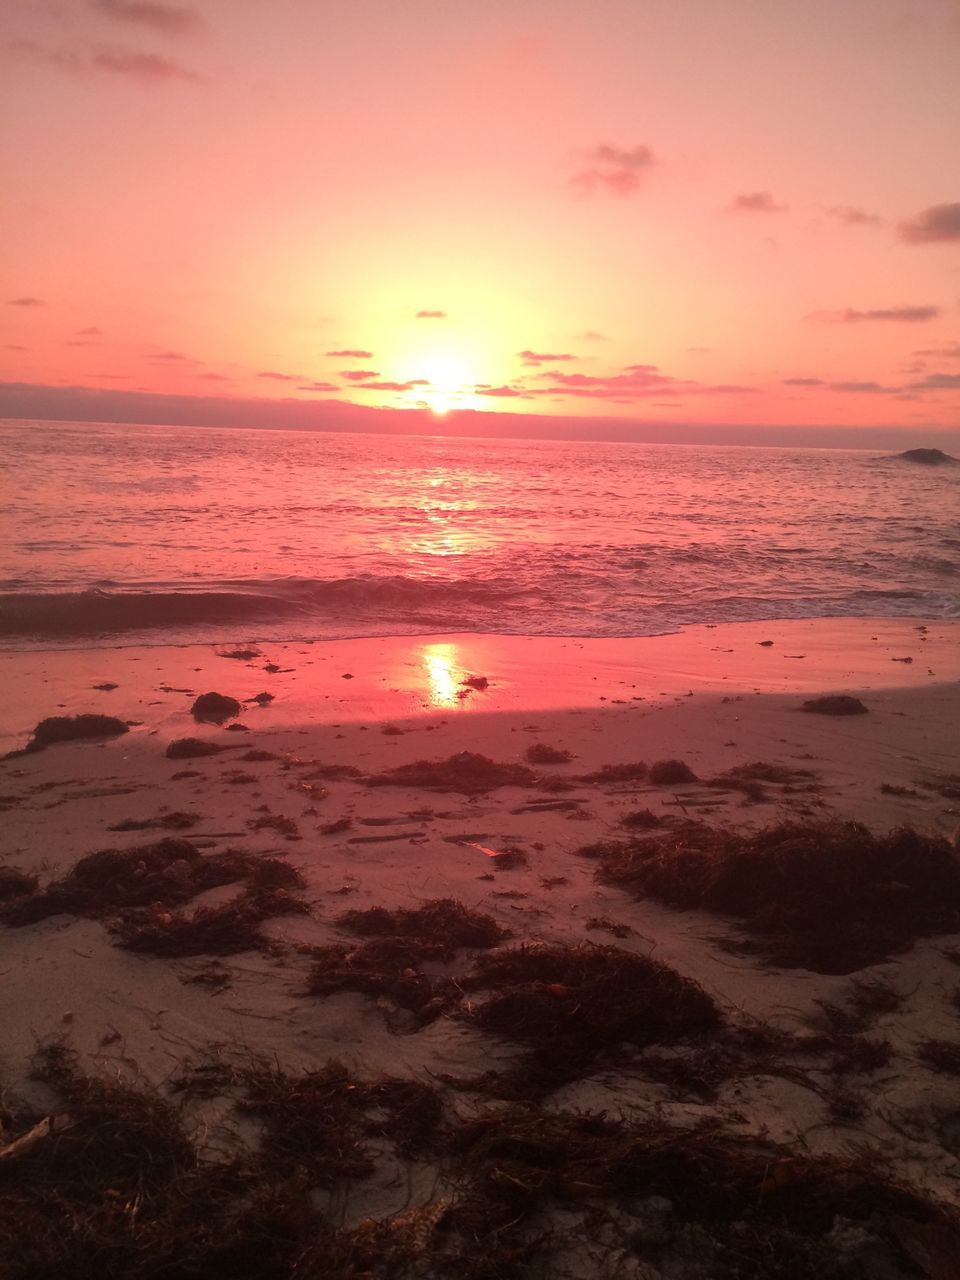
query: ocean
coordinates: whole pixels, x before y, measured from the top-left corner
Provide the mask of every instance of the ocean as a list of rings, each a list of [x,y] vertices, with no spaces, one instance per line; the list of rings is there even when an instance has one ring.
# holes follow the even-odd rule
[[[4,515],[0,527],[0,647],[7,649],[326,638],[464,632],[604,637],[668,633],[683,624],[830,616],[959,617],[960,613],[960,468],[919,466],[869,451],[508,440],[7,421],[0,423]]]

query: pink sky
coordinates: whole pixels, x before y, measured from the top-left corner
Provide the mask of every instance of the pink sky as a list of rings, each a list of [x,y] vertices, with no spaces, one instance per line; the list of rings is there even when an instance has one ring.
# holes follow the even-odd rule
[[[960,421],[960,0],[440,0],[195,0],[6,0],[0,16],[5,204],[0,340],[0,382],[34,385],[70,416],[72,388],[404,408],[455,410],[618,417],[648,422],[956,426]]]

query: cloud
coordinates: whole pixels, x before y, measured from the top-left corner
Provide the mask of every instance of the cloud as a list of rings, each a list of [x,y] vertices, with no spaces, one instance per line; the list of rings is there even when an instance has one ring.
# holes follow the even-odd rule
[[[447,318],[447,312],[440,310],[421,310],[416,313],[415,319],[442,319]]]
[[[839,381],[827,384],[829,389],[849,393],[895,393],[900,388],[886,387],[874,381]]]
[[[592,330],[587,330],[575,336],[580,340],[595,342],[607,340],[605,334]]]
[[[382,377],[379,371],[361,370],[349,370],[347,371],[338,371],[340,376],[352,381],[359,382],[370,379]]]
[[[338,358],[369,359],[373,358],[373,353],[369,351],[361,349],[345,349],[341,350],[332,350],[325,353],[327,357]]]
[[[296,390],[318,393],[323,393],[338,390],[337,384],[323,381],[315,381],[315,382],[298,386]]]
[[[836,381],[829,381],[815,377],[807,378],[806,377],[783,379],[783,385],[794,386],[823,388],[829,390],[853,394],[897,394],[902,388],[885,386],[874,381],[858,381],[854,380]]]
[[[258,378],[280,381],[299,381],[303,375],[293,375],[285,373],[273,371],[264,371],[256,373]]]
[[[697,354],[707,354],[711,353],[712,349],[705,346],[689,346],[685,349],[690,353]]]
[[[916,305],[905,305],[892,307],[862,310],[849,307],[838,311],[813,312],[809,318],[827,320],[832,322],[848,324],[866,322],[892,322],[921,323],[934,319],[941,314],[941,308],[936,306]]]
[[[826,211],[829,216],[850,226],[878,226],[883,224],[884,220],[877,215],[872,214],[859,207],[841,205],[829,207]]]
[[[2,51],[6,56],[30,61],[46,63],[64,71],[74,72],[83,69],[83,61],[77,53],[71,51],[50,49],[33,40],[20,39],[3,42]]]
[[[635,399],[653,395],[662,395],[666,390],[679,385],[678,380],[660,373],[656,366],[646,365],[625,366],[619,373],[604,375],[569,374],[554,370],[535,376],[550,380],[550,386],[536,389],[539,394],[558,394],[588,398],[613,399],[624,397]]]
[[[182,80],[200,83],[201,77],[173,60],[162,55],[100,47],[88,55],[69,50],[54,50],[29,40],[17,40],[4,43],[3,52],[9,55],[51,65],[62,71],[73,73],[93,71],[126,76],[147,83],[159,84],[165,81]]]
[[[914,350],[913,354],[917,356],[922,356],[939,357],[953,359],[960,359],[960,341],[941,347]]]
[[[21,307],[37,307],[46,305],[43,299],[31,296],[23,296],[8,300],[7,305]]]
[[[900,239],[909,243],[924,243],[960,241],[960,203],[955,202],[932,206],[923,210],[912,218],[899,222],[898,229]]]
[[[176,80],[200,82],[200,76],[170,58],[164,58],[163,54],[144,54],[134,51],[98,47],[89,55],[63,49],[49,49],[33,40],[11,40],[3,46],[5,54],[47,63],[65,72],[87,72],[91,70],[137,79],[147,84],[157,84]]]
[[[24,352],[30,349],[28,347],[18,344],[4,344],[4,349],[11,351]]]
[[[90,57],[90,65],[95,69],[140,80],[146,83],[159,83],[172,80],[198,81],[200,77],[164,55],[99,48]]]
[[[476,394],[490,397],[507,398],[520,398],[529,397],[529,393],[506,385],[494,386],[477,385],[474,389]]]
[[[157,0],[92,0],[92,7],[105,16],[118,21],[143,25],[166,34],[181,35],[200,29],[203,24],[199,14],[192,9],[161,3]]]
[[[568,362],[578,359],[575,355],[567,353],[540,353],[527,349],[516,354],[528,365],[535,366],[550,362]]]
[[[189,357],[182,353],[171,351],[161,353],[151,354],[147,357],[152,360],[166,362],[170,363],[175,362],[182,362],[195,363],[194,358]]]
[[[920,391],[929,390],[960,390],[960,374],[937,373],[928,375],[919,381],[908,384],[910,390]]]
[[[587,165],[572,176],[570,183],[583,194],[588,195],[600,190],[621,197],[629,195],[638,189],[646,173],[658,163],[651,148],[641,144],[628,149],[606,144],[602,144],[581,154]]]
[[[233,380],[225,375],[214,372],[204,372],[196,375],[199,379],[209,381],[228,382]]]
[[[406,391],[418,387],[431,385],[428,379],[416,379],[403,382],[395,381],[364,382],[356,387],[357,390],[398,391]]]
[[[738,212],[779,213],[787,210],[788,206],[777,202],[768,190],[746,193],[742,193],[735,196],[728,207],[731,212]]]
[[[76,337],[96,337],[103,336],[103,331],[99,328],[95,326],[90,326],[76,331]]]

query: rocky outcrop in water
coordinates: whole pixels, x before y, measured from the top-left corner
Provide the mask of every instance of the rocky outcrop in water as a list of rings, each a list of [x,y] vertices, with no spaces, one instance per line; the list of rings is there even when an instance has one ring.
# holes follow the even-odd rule
[[[960,460],[936,448],[915,448],[907,450],[895,455],[895,460],[899,460],[924,465],[934,466],[945,465],[955,465],[960,464]]]

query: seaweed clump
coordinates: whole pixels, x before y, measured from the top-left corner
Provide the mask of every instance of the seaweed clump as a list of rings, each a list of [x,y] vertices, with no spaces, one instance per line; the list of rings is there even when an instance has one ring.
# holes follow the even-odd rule
[[[537,743],[531,745],[525,753],[525,758],[529,763],[542,765],[547,764],[561,764],[570,762],[573,758],[573,754],[569,750],[553,747],[548,744]]]
[[[280,859],[231,850],[207,856],[188,840],[169,837],[161,841],[124,850],[106,849],[82,857],[65,876],[12,901],[1,914],[7,924],[19,926],[35,923],[57,913],[65,913],[97,920],[127,909],[155,907],[169,908],[182,905],[208,889],[241,881],[250,891],[300,888],[304,883],[298,872]]]
[[[859,698],[848,695],[828,695],[814,699],[806,700],[801,707],[803,711],[826,715],[839,716],[866,714],[868,709]]]
[[[218,754],[223,748],[218,744],[211,741],[188,737],[171,741],[168,745],[165,752],[166,757],[172,759],[181,759],[198,758]]]
[[[327,996],[344,990],[391,999],[396,1005],[416,1014],[421,1023],[432,1020],[463,997],[459,987],[449,979],[423,973],[422,967],[425,962],[449,962],[461,948],[490,948],[509,936],[490,915],[472,911],[453,899],[430,900],[418,908],[393,910],[378,908],[345,912],[337,923],[369,941],[357,946],[338,944],[313,949],[313,965],[308,982],[309,994]]]
[[[45,718],[37,724],[30,739],[24,748],[6,754],[8,758],[39,752],[56,743],[114,737],[128,733],[128,724],[116,717],[93,713],[84,713],[74,716],[59,716]]]
[[[248,889],[235,899],[214,907],[200,907],[189,915],[181,911],[170,911],[159,905],[124,912],[110,924],[109,929],[117,944],[125,949],[167,958],[201,955],[228,955],[254,950],[275,952],[277,945],[263,933],[261,926],[268,919],[290,914],[310,914],[307,905],[282,888],[257,888]]]
[[[486,998],[470,1004],[462,1015],[483,1029],[526,1045],[530,1056],[502,1084],[511,1096],[541,1097],[568,1080],[577,1078],[598,1058],[627,1043],[640,1047],[656,1044],[672,1044],[719,1030],[722,1018],[712,998],[696,984],[662,963],[613,946],[582,945],[573,947],[537,945],[479,957],[474,972],[459,982],[464,991],[489,993]]]
[[[286,1072],[273,1062],[225,1054],[185,1064],[172,1085],[183,1099],[224,1098],[234,1114],[256,1121],[260,1141],[226,1155],[201,1145],[186,1126],[184,1109],[155,1091],[80,1073],[73,1055],[57,1044],[38,1053],[35,1075],[56,1095],[58,1109],[53,1116],[6,1115],[12,1140],[0,1152],[0,1274],[11,1280],[103,1276],[113,1280],[313,1280],[426,1280],[455,1275],[471,1280],[518,1280],[531,1275],[645,1273],[699,1280],[863,1280],[867,1275],[903,1280],[953,1275],[960,1242],[957,1211],[894,1180],[878,1155],[862,1148],[835,1159],[726,1133],[714,1122],[680,1129],[658,1115],[633,1124],[603,1116],[513,1104],[455,1122],[445,1120],[442,1097],[430,1084],[408,1079],[363,1080],[335,1060],[301,1072]],[[338,1225],[345,1197],[385,1153],[402,1161],[430,1159],[442,1168],[444,1193],[384,1219],[367,1218],[350,1230]]]
[[[706,786],[714,789],[740,791],[750,800],[757,802],[767,800],[769,796],[763,784],[778,784],[786,790],[794,791],[800,788],[805,791],[816,791],[817,774],[811,770],[793,768],[768,762],[759,761],[733,767],[718,775],[705,781]]]
[[[621,782],[640,781],[647,777],[649,770],[646,762],[630,762],[615,765],[609,764],[602,765],[600,769],[589,774],[581,775],[578,781],[589,783],[610,784]]]
[[[228,720],[240,715],[242,708],[240,702],[233,697],[215,692],[208,692],[197,697],[191,708],[192,717],[199,722],[222,724]]]
[[[328,1277],[346,1280],[354,1273],[329,1226],[311,1200],[308,1181],[265,1177],[257,1158],[206,1159],[186,1128],[181,1112],[161,1095],[119,1081],[84,1076],[64,1047],[55,1044],[40,1051],[34,1074],[57,1095],[63,1110],[20,1137],[39,1136],[0,1164],[0,1271],[7,1280],[35,1280],[39,1277],[108,1277],[112,1280],[260,1280]]]
[[[835,974],[848,973],[905,950],[918,938],[960,930],[960,864],[947,841],[903,828],[879,836],[855,822],[786,823],[753,834],[714,829],[690,822],[661,834],[581,848],[581,855],[599,859],[598,876],[603,882],[620,886],[638,898],[651,897],[678,909],[703,909],[733,918],[748,937],[734,949],[762,954],[775,963]]]
[[[677,760],[656,761],[649,769],[649,779],[652,784],[665,786],[680,785],[697,781],[697,776],[694,772],[685,762]]]
[[[419,761],[363,778],[366,784],[372,786],[402,786],[472,794],[481,794],[506,786],[533,786],[537,784],[537,775],[524,765],[496,762],[478,753],[462,751],[440,761]]]
[[[920,1275],[951,1274],[948,1261],[960,1246],[957,1214],[892,1181],[878,1160],[860,1152],[844,1158],[822,1157],[725,1134],[713,1123],[682,1130],[657,1117],[632,1127],[597,1114],[546,1113],[528,1106],[512,1106],[462,1124],[450,1140],[470,1176],[465,1195],[448,1211],[445,1226],[469,1240],[490,1266],[470,1273],[473,1277],[526,1276],[531,1255],[548,1266],[543,1274],[559,1274],[572,1246],[582,1274],[608,1274],[606,1266],[618,1255],[631,1267],[637,1258],[651,1262],[650,1274],[740,1280],[860,1280],[869,1275],[901,1280]],[[551,1209],[564,1205],[567,1234],[550,1229]],[[919,1255],[943,1271],[914,1267]],[[585,1262],[583,1238],[595,1241]]]
[[[489,914],[473,911],[454,899],[432,899],[415,908],[388,909],[380,907],[345,912],[337,919],[339,925],[360,936],[373,937],[393,936],[427,939],[441,947],[445,958],[452,958],[457,948],[489,948],[504,940],[509,934]]]

